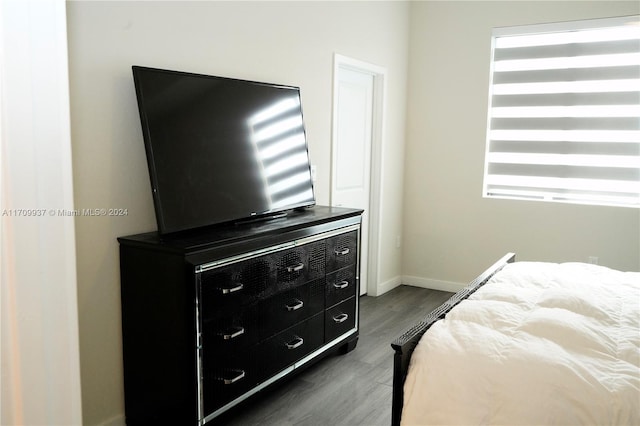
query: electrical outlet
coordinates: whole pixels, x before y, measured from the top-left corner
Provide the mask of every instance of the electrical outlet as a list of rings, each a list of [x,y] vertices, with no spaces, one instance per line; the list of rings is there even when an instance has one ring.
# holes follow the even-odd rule
[[[310,170],[311,172],[312,182],[316,183],[316,172],[317,170],[316,165],[311,165],[311,169]]]
[[[401,246],[401,239],[400,235],[397,235],[396,238],[396,248],[398,248],[398,250]]]
[[[596,265],[598,264],[598,257],[594,256],[589,256],[588,259],[588,263]]]

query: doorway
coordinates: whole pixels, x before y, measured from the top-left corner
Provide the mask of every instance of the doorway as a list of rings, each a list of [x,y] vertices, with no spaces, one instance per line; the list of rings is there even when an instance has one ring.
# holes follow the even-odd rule
[[[334,60],[333,114],[331,177],[331,205],[364,209],[361,232],[360,273],[360,294],[377,295],[379,243],[380,210],[383,120],[386,70],[382,67],[336,54]]]

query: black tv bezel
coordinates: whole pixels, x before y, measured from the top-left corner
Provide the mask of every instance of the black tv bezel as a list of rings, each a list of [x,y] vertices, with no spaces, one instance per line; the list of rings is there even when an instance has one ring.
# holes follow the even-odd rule
[[[226,220],[217,220],[213,219],[207,223],[199,225],[167,226],[163,214],[161,195],[158,186],[158,179],[148,120],[146,114],[144,103],[144,96],[139,80],[138,71],[149,71],[198,78],[204,78],[238,82],[242,84],[263,86],[295,90],[301,101],[300,86],[296,86],[264,82],[228,77],[181,71],[157,68],[137,65],[133,65],[132,70],[137,103],[141,124],[155,213],[159,235],[176,235],[197,229],[219,226],[224,226],[235,223],[245,223],[268,219],[272,217],[282,217],[289,211],[312,207],[316,205],[315,192],[315,187],[311,170],[311,163],[302,107],[302,101],[300,105],[300,112],[303,119],[302,128],[305,141],[305,149],[307,153],[307,162],[310,178],[310,188],[312,192],[312,202],[303,202],[277,208],[242,215]]]

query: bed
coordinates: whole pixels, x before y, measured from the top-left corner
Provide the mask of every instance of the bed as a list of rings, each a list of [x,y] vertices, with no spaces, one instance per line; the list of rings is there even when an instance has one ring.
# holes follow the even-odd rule
[[[640,425],[640,272],[620,272],[598,265],[576,263],[515,262],[515,254],[509,253],[485,271],[481,275],[393,342],[394,363],[392,425],[459,424],[623,424]]]

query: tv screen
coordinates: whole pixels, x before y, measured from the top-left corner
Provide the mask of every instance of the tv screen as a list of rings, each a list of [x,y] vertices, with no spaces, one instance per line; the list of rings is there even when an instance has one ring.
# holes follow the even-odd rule
[[[315,203],[299,89],[295,87],[189,73],[133,66],[133,74],[141,120],[158,229],[161,234],[165,234],[249,218],[266,216],[300,207],[310,206]]]

